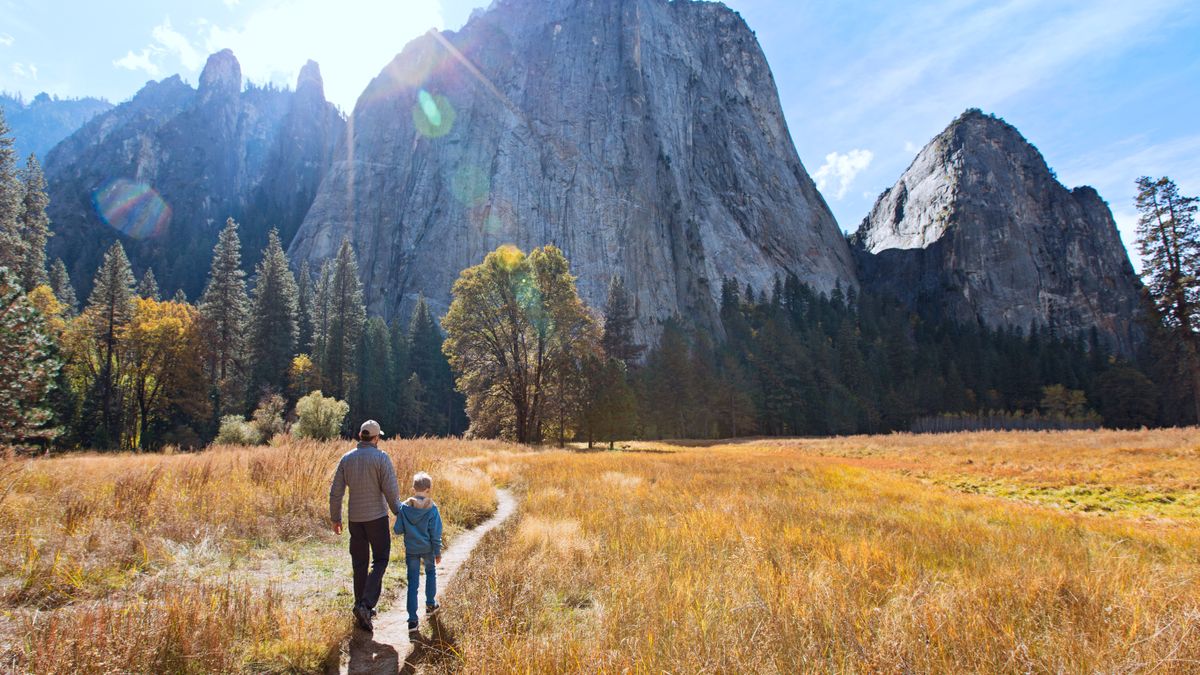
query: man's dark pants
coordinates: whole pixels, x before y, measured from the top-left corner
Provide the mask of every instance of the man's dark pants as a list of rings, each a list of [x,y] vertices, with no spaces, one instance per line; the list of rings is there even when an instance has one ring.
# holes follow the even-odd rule
[[[350,522],[348,527],[349,531],[349,550],[352,558],[355,605],[362,604],[371,609],[375,607],[381,595],[383,578],[389,561],[391,538],[388,518],[385,516],[376,520],[364,522]],[[368,573],[368,562],[370,562],[370,572]]]

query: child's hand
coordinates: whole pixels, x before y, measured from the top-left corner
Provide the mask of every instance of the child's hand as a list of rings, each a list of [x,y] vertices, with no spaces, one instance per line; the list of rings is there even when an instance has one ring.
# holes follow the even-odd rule
[[[442,557],[440,555],[435,557],[435,564],[440,565],[442,561]]]

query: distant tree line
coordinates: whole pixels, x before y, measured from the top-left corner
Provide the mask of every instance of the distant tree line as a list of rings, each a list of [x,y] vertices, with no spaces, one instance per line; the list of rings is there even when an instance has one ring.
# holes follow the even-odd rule
[[[119,242],[107,250],[82,308],[61,259],[47,266],[45,244],[50,235],[45,184],[35,157],[18,171],[10,138],[0,116],[0,445],[30,448],[152,449],[169,443],[194,448],[214,440],[258,443],[286,430],[325,439],[348,431],[347,421],[375,417],[386,431],[403,436],[469,434],[531,443],[585,441],[590,445],[634,438],[851,434],[917,429],[1130,427],[1195,423],[1200,417],[1200,281],[1200,235],[1195,226],[1196,199],[1183,196],[1169,179],[1139,179],[1139,243],[1146,281],[1145,346],[1133,362],[1108,353],[1098,335],[1058,335],[1043,327],[996,330],[911,311],[896,302],[843,288],[820,294],[790,275],[756,290],[728,278],[721,286],[719,330],[697,330],[682,317],[663,321],[653,346],[639,343],[634,302],[620,277],[612,277],[604,307],[596,312],[581,301],[566,257],[552,245],[526,252],[505,245],[459,276],[442,328],[422,298],[406,321],[367,316],[353,247],[347,241],[316,271],[289,262],[277,232],[272,231],[251,276],[245,274],[237,223],[230,219],[218,235],[204,291],[194,304],[179,291],[164,300],[152,268],[137,279]]]

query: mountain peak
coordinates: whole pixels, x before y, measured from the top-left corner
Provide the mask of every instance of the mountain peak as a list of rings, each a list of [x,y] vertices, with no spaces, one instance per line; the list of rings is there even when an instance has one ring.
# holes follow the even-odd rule
[[[298,95],[304,92],[312,92],[318,95],[322,100],[324,99],[323,80],[318,63],[312,60],[308,60],[302,68],[297,79],[296,92]]]
[[[229,93],[236,94],[241,91],[242,79],[240,64],[231,50],[227,48],[210,55],[200,76],[199,85],[199,92],[206,96],[221,93]]]

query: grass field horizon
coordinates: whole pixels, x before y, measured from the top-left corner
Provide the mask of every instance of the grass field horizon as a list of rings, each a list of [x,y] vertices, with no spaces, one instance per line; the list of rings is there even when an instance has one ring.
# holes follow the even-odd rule
[[[383,442],[401,476],[428,469],[450,526],[449,536],[486,518],[495,507],[493,485],[509,487],[519,500],[517,516],[486,538],[443,598],[445,623],[456,638],[451,652],[416,666],[423,672],[671,671],[1193,672],[1200,668],[1200,428],[1141,431],[997,432],[800,439],[759,438],[718,441],[628,441],[616,451],[522,447],[495,441],[420,439]],[[0,554],[2,667],[16,672],[316,672],[326,667],[348,633],[349,559],[326,523],[328,477],[350,441],[302,442],[288,439],[263,448],[215,447],[196,454],[152,455],[89,454],[7,462],[0,470],[0,512],[10,542]],[[399,566],[392,566],[385,582],[389,604],[404,587]]]

